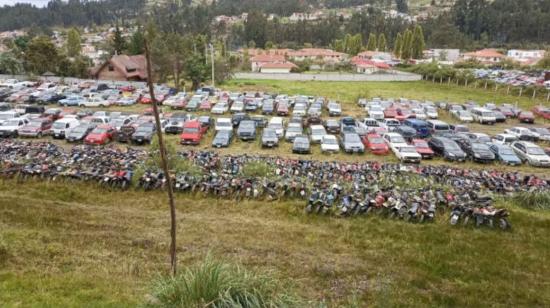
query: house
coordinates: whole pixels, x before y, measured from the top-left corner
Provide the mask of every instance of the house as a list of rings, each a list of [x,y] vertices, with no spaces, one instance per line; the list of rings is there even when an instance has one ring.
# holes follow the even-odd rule
[[[286,61],[286,62],[265,63],[260,66],[259,71],[262,73],[290,73],[293,68],[297,68],[297,67],[294,63]]]
[[[391,69],[390,65],[384,62],[377,60],[370,60],[364,59],[358,56],[352,58],[351,62],[355,67],[357,73],[368,74],[378,73],[383,72],[387,72]]]
[[[254,56],[250,59],[251,67],[251,71],[255,72],[259,72],[260,71],[260,67],[268,63],[282,63],[286,62],[286,59],[284,55],[266,54],[259,54],[255,56]]]
[[[325,63],[336,63],[341,62],[347,59],[348,55],[344,53],[334,51],[329,49],[313,48],[306,48],[295,51],[288,52],[288,57],[296,61],[303,61],[307,60],[314,61],[321,61]]]
[[[423,54],[425,59],[452,64],[460,59],[460,49],[426,49],[428,50],[424,50]]]
[[[94,79],[107,80],[130,81],[144,81],[148,80],[146,59],[144,55],[126,56],[128,55],[115,55],[107,61],[91,70],[91,75]]]
[[[543,50],[520,50],[512,49],[514,50],[509,50],[507,53],[507,57],[511,58],[513,60],[521,63],[524,64],[530,65],[535,64],[545,56],[545,51]]]
[[[363,51],[356,56],[359,58],[365,60],[376,60],[384,62],[387,62],[392,60],[392,54],[388,52],[374,51]]]
[[[500,63],[505,57],[505,56],[494,49],[483,49],[478,51],[466,53],[463,55],[463,59],[466,60],[475,60],[480,62],[484,64],[493,64]]]

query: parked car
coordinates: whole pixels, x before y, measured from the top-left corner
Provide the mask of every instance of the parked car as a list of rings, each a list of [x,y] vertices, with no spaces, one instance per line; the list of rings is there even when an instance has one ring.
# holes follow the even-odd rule
[[[231,130],[220,130],[218,131],[217,131],[215,136],[212,142],[212,147],[219,148],[224,147],[228,147],[230,144],[232,140],[233,136],[233,131]]]
[[[215,130],[216,132],[222,130],[233,130],[233,126],[232,121],[230,118],[218,118],[216,119]]]
[[[283,137],[284,135],[284,122],[283,118],[279,117],[272,117],[269,121],[267,127],[275,130],[278,137],[279,138]]]
[[[72,106],[80,106],[84,99],[82,96],[76,95],[72,95],[58,101],[58,103],[62,106],[67,106],[65,107]]]
[[[414,146],[411,146],[407,145],[405,146],[397,147],[392,149],[395,155],[401,162],[406,163],[420,163],[421,159],[421,155],[417,152]]]
[[[462,150],[456,142],[448,138],[444,137],[434,137],[429,140],[428,144],[436,154],[442,156],[447,160],[454,161],[465,161],[466,157],[467,157],[466,153]]]
[[[244,113],[235,113],[234,115],[233,113],[231,120],[233,127],[237,127],[243,119],[244,120],[250,120],[250,116],[248,114]]]
[[[310,142],[308,137],[304,135],[299,135],[294,138],[292,149],[293,154],[294,153],[301,154],[309,154],[311,153]]]
[[[45,135],[50,135],[52,126],[52,121],[48,118],[35,118],[37,119],[32,119],[29,123],[19,128],[18,132],[18,136],[23,137],[35,137],[39,138]]]
[[[523,162],[526,162],[530,165],[540,167],[550,167],[550,156],[547,155],[542,148],[533,143],[526,141],[515,141],[511,146],[514,151],[517,155]]]
[[[504,133],[502,134],[498,134],[492,137],[491,142],[494,144],[504,145],[505,144],[510,144],[518,140],[516,136],[514,135]]]
[[[347,153],[364,153],[365,149],[365,148],[358,134],[354,133],[346,133],[341,136],[341,148]]]
[[[390,149],[395,152],[395,149],[399,147],[407,146],[407,143],[405,139],[399,134],[394,132],[385,133],[382,137]]]
[[[104,145],[112,141],[114,137],[115,129],[109,125],[104,124],[96,126],[84,139],[84,142],[89,145]]]
[[[493,110],[493,115],[494,113],[496,123],[502,123],[506,122],[507,117],[501,112],[497,110]]]
[[[156,125],[153,123],[149,122],[141,124],[137,127],[135,132],[132,135],[131,139],[134,144],[143,144],[147,143],[150,144],[156,131]]]
[[[275,129],[273,128],[268,128],[270,127],[263,129],[261,140],[262,147],[270,147],[270,148],[278,146],[279,137],[278,137]]]
[[[403,124],[415,130],[415,135],[421,138],[425,138],[430,136],[430,128],[429,124],[425,121],[417,119],[406,119]]]
[[[550,142],[550,130],[546,128],[540,127],[529,127],[528,129],[531,131],[537,140],[542,141]]]
[[[269,100],[265,102],[264,103],[262,106],[262,114],[266,115],[270,115],[273,114],[274,110],[275,110],[274,105],[274,104],[273,100]]]
[[[252,120],[243,120],[245,121],[241,121],[237,130],[237,135],[241,140],[246,141],[250,141],[255,139],[256,137],[256,122]]]
[[[74,143],[83,141],[88,134],[95,128],[95,125],[90,123],[80,123],[79,125],[72,129],[66,134],[65,139],[66,141],[70,143]]]
[[[521,124],[522,123],[526,123],[533,124],[535,121],[535,117],[533,113],[528,111],[523,111],[519,113],[517,117]]]
[[[383,108],[379,105],[372,105],[368,107],[367,113],[369,117],[376,120],[380,120],[384,119],[385,115]]]
[[[415,148],[417,153],[421,155],[422,159],[429,159],[433,158],[435,154],[433,150],[429,146],[428,142],[422,139],[413,139],[411,143]]]
[[[339,152],[340,148],[337,138],[333,135],[324,135],[321,141],[321,149],[322,153],[335,153]]]
[[[514,136],[519,140],[524,141],[535,141],[537,140],[537,136],[527,128],[523,127],[513,127],[511,128],[506,129],[503,131],[507,134],[510,134]]]
[[[64,139],[68,133],[69,132],[73,129],[80,125],[80,121],[74,117],[64,117],[54,122],[52,126],[53,138],[56,139]]]
[[[303,133],[303,128],[301,124],[302,123],[289,123],[286,130],[285,139],[288,141],[293,141],[296,136],[304,134]]]
[[[395,128],[395,132],[398,133],[406,139],[404,140],[409,140],[409,141],[416,137],[416,131],[414,128],[404,125],[402,125]]]
[[[95,107],[99,107],[101,108],[110,106],[112,104],[111,102],[100,97],[91,97],[93,98],[86,99],[82,101],[78,104],[78,106],[84,108]]]
[[[324,122],[324,126],[327,132],[327,133],[334,134],[339,134],[340,132],[340,125],[337,120],[333,119],[329,119]]]
[[[381,136],[375,133],[371,133],[362,137],[362,141],[364,145],[372,154],[379,155],[385,155],[389,153],[389,147]]]
[[[180,143],[184,145],[196,145],[200,144],[202,138],[205,132],[202,123],[197,120],[193,120],[185,123],[183,129],[182,133],[180,136]]]
[[[327,135],[327,133],[323,125],[311,125],[309,128],[309,130],[311,138],[311,142],[314,143],[320,143],[325,135]]]
[[[519,165],[522,163],[520,158],[518,157],[510,146],[506,144],[500,144],[494,143],[488,146],[495,155],[496,159],[497,160],[505,164],[513,166]]]
[[[26,118],[15,118],[4,121],[0,127],[0,137],[17,137],[19,129],[29,123],[29,120]]]
[[[285,102],[279,102],[277,105],[276,112],[278,116],[288,116],[289,114],[289,108],[287,103]]]
[[[242,113],[244,110],[244,102],[240,101],[236,101],[234,102],[233,102],[230,108],[230,112],[233,113]],[[215,109],[216,107],[217,103],[214,107]]]
[[[342,112],[342,109],[340,104],[336,102],[329,102],[327,105],[329,116],[340,116]]]
[[[489,163],[495,160],[495,156],[493,152],[492,152],[487,144],[468,140],[463,139],[457,141],[457,142],[465,153],[466,153],[471,160],[482,163]]]
[[[534,114],[543,118],[546,120],[550,120],[550,108],[545,107],[541,106],[537,106],[533,108],[532,111]]]
[[[165,133],[168,134],[180,134],[183,132],[183,128],[185,123],[185,120],[181,118],[173,118],[171,119],[170,119],[165,128]]]

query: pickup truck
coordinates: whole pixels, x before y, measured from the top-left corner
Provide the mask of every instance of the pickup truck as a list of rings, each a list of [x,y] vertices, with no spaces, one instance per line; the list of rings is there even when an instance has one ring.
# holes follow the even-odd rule
[[[196,145],[200,144],[200,142],[204,134],[201,123],[195,120],[185,122],[182,133],[180,136],[180,143],[184,145]]]

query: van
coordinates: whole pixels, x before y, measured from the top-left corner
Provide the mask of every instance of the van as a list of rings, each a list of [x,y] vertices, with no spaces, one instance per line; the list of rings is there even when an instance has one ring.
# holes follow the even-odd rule
[[[42,114],[45,112],[45,108],[42,106],[27,106],[24,113],[27,114]]]
[[[429,124],[425,121],[417,119],[408,119],[404,121],[404,125],[412,128],[415,129],[417,137],[425,138],[429,136],[431,131]]]
[[[429,127],[431,134],[439,134],[446,133],[451,131],[451,129],[450,125],[445,122],[438,120],[428,120],[427,123]]]
[[[233,125],[230,118],[217,118],[216,120],[215,127],[215,131],[225,130],[230,131],[234,130],[233,129]]]
[[[475,122],[477,122],[481,124],[488,124],[493,125],[496,121],[496,117],[494,113],[490,110],[485,108],[473,108],[471,111],[472,116]]]
[[[80,121],[75,118],[68,117],[57,120],[53,123],[52,128],[53,134],[53,138],[58,139],[63,139],[68,132],[80,124]]]

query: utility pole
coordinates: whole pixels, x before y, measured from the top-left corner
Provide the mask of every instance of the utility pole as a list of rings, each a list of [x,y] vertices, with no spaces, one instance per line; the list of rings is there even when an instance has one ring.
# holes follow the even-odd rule
[[[215,88],[215,70],[214,53],[214,47],[212,43],[209,43],[209,46],[211,50],[211,73],[212,87]]]
[[[162,168],[165,176],[169,201],[171,224],[171,229],[170,233],[171,237],[170,251],[171,265],[171,273],[174,277],[176,274],[177,261],[176,256],[176,212],[175,208],[172,181],[169,172],[166,149],[161,128],[158,108],[156,99],[154,93],[151,54],[150,55],[149,43],[147,39],[145,39],[145,48],[147,67],[148,80],[147,81],[152,102],[153,110],[156,126],[156,130],[159,142],[159,148]]]

